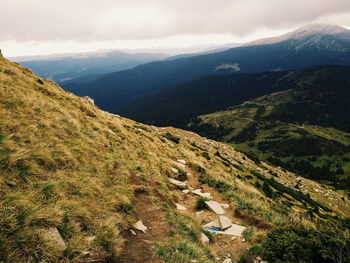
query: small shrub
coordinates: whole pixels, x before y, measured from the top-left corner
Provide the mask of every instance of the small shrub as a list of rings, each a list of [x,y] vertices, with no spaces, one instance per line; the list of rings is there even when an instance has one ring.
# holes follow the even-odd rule
[[[275,198],[276,196],[273,191],[269,185],[265,180],[262,187],[262,190],[267,197],[271,198]]]
[[[245,239],[249,241],[250,241],[253,235],[254,231],[254,229],[249,227],[245,229],[242,234]]]
[[[205,202],[211,200],[205,197],[199,197],[196,202],[196,209],[199,210],[206,208],[206,206]]]
[[[211,160],[211,158],[208,153],[209,152],[204,151],[206,152],[202,152],[201,155],[202,156],[208,160]]]
[[[199,239],[199,233],[195,230],[192,228],[188,230],[188,234],[190,238],[194,241],[198,241]]]
[[[172,141],[177,144],[179,144],[180,140],[180,139],[179,137],[172,134],[168,132],[164,134],[164,137],[171,141]]]
[[[37,82],[42,85],[45,83],[40,79],[37,79]]]
[[[186,181],[187,179],[187,173],[183,170],[179,168],[175,168],[179,171],[176,177],[176,179],[182,181]]]
[[[207,184],[209,186],[216,189],[217,190],[221,193],[224,193],[230,191],[228,190],[233,190],[233,186],[230,185],[225,183],[225,182],[218,181],[207,176],[202,176],[202,174],[199,178],[199,183],[203,184]]]
[[[206,174],[206,170],[204,168],[197,164],[193,163],[189,163],[189,167],[193,169],[195,171],[201,174]]]

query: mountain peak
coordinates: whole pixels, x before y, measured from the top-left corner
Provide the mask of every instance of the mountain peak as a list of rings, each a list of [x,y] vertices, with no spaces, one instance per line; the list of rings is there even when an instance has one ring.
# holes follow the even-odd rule
[[[350,32],[350,30],[347,29],[336,25],[328,24],[309,24],[302,26],[295,30],[282,35],[277,37],[266,38],[250,42],[245,45],[254,45],[271,44],[279,42],[290,39],[299,39],[303,38],[307,36],[318,34],[325,35],[332,35],[341,33]]]
[[[323,34],[328,35],[341,33],[345,32],[349,32],[349,30],[345,28],[336,25],[326,24],[309,24],[300,27],[294,31],[291,32],[284,35],[284,36],[295,37],[301,37],[312,34]]]

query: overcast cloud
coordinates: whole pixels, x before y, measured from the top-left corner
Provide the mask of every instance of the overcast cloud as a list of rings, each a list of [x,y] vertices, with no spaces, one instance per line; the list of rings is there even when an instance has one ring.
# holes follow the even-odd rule
[[[106,41],[148,41],[158,39],[173,38],[177,36],[203,36],[207,35],[230,36],[236,39],[243,39],[258,32],[284,30],[294,28],[299,25],[314,22],[334,23],[343,26],[350,25],[350,0],[0,0],[0,44],[11,47],[23,43],[54,43],[80,43],[85,45]]]
[[[257,28],[262,27],[269,29],[281,29],[322,19],[329,20],[343,24],[350,24],[350,0],[344,0],[147,0],[0,0],[1,5],[0,28],[0,40],[9,40],[24,41],[33,40],[37,41],[54,40],[95,41],[122,39],[139,39],[160,38],[174,35],[191,34],[224,34],[228,33],[237,36],[243,36],[253,33]]]

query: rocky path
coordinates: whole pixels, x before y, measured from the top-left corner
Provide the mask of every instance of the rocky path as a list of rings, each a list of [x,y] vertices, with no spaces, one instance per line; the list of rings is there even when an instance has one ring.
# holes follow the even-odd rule
[[[228,203],[218,191],[206,185],[201,185],[198,181],[199,175],[187,166],[185,160],[178,160],[171,170],[175,178],[179,170],[174,167],[179,167],[187,173],[187,181],[180,181],[170,177],[169,182],[171,186],[172,193],[177,199],[174,207],[178,212],[191,217],[202,225],[208,231],[215,237],[211,240],[205,235],[201,233],[201,242],[208,247],[217,262],[221,262],[228,263],[237,262],[242,254],[249,249],[250,245],[248,241],[242,235],[247,225],[254,225],[256,221],[251,221],[251,217],[247,216],[246,217],[238,216],[235,212],[235,207]],[[146,192],[138,192],[135,198],[135,216],[138,221],[136,225],[125,231],[123,235],[126,240],[122,254],[118,262],[125,263],[139,263],[163,262],[161,258],[157,257],[151,242],[166,240],[167,236],[167,226],[163,216],[163,212],[154,202],[150,193]],[[208,197],[211,201],[207,202],[207,209],[196,210],[196,201],[201,197]],[[131,182],[134,186],[143,184],[138,176],[131,175]],[[214,207],[210,207],[210,203],[214,204]],[[230,233],[226,232],[232,229]]]
[[[178,198],[178,204],[186,208],[186,210],[179,210],[179,212],[192,217],[204,226],[204,225],[217,219],[219,215],[209,209],[197,210],[196,207],[196,201],[200,196],[192,193],[191,189],[201,189],[201,193],[210,193],[211,199],[220,204],[225,204],[221,207],[224,211],[223,215],[229,218],[233,224],[243,225],[247,222],[235,216],[234,209],[231,205],[227,206],[227,202],[217,190],[212,188],[207,185],[200,185],[198,182],[199,175],[188,167],[187,166],[181,168],[187,172],[187,178],[186,187],[182,187],[174,190]],[[239,258],[250,246],[248,242],[241,236],[223,235],[212,232],[215,236],[214,241],[207,244],[212,253],[216,258],[216,262],[237,262]],[[190,189],[190,192],[184,191],[180,188]]]

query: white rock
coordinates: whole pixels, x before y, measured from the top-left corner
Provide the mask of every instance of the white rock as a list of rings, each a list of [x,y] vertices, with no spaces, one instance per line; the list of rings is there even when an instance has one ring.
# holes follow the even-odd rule
[[[58,249],[63,250],[65,250],[64,249],[66,245],[64,241],[61,236],[56,227],[49,227],[51,228],[47,228],[43,229],[43,238],[48,241],[55,245]]]
[[[134,230],[130,229],[131,234],[135,236],[136,236],[136,232]]]
[[[209,201],[205,201],[205,203],[208,207],[210,209],[217,214],[220,215],[224,214],[225,212],[222,208],[220,204],[218,202],[211,200]]]
[[[202,244],[209,244],[210,241],[208,237],[203,233],[201,233],[200,240]]]
[[[231,206],[228,204],[220,203],[220,204],[223,208],[227,209]]]
[[[177,204],[176,202],[176,208],[177,210],[181,210],[184,211],[188,209],[180,204]]]
[[[134,228],[138,230],[144,232],[142,233],[146,233],[146,232],[148,228],[143,224],[142,220],[137,221],[134,225]]]
[[[94,105],[94,100],[92,98],[88,96],[87,96],[82,97],[87,101],[93,105]]]
[[[173,184],[179,187],[187,187],[186,183],[175,179],[169,178],[169,181]]]
[[[232,260],[230,258],[226,258],[223,262],[224,263],[232,263]]]
[[[186,190],[182,190],[182,193],[187,194],[191,191],[188,189],[184,189]]]
[[[197,189],[192,191],[195,195],[203,197],[210,198],[210,199],[212,198],[210,193],[203,193],[201,189]]]
[[[229,218],[226,216],[224,216],[220,215],[219,218],[220,228],[221,230],[225,230],[232,226],[232,222],[231,222],[230,218]]]
[[[178,159],[177,161],[178,163],[182,163],[182,164],[186,165],[186,161],[182,159]]]
[[[198,218],[199,216],[199,215],[203,213],[203,211],[199,211],[195,213]]]
[[[179,170],[173,167],[170,169],[176,174],[180,173],[179,172]]]

